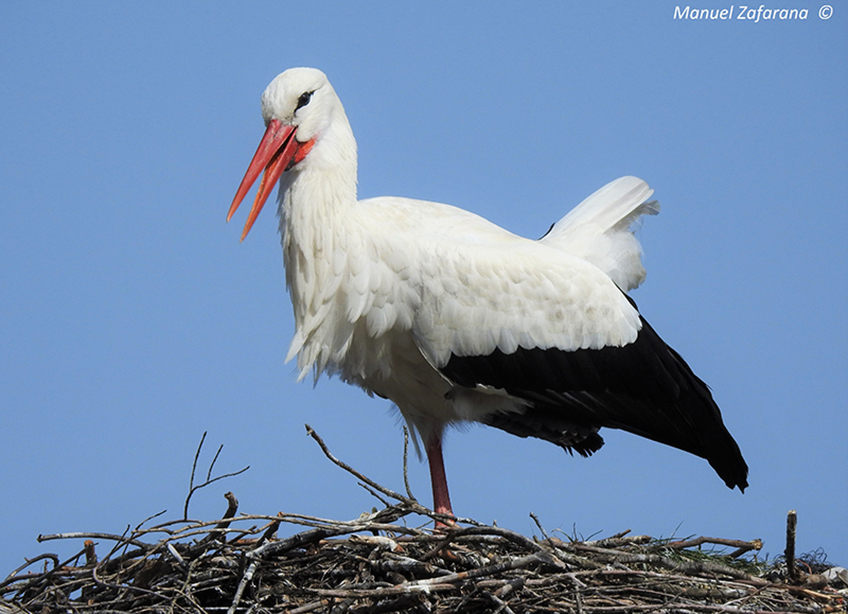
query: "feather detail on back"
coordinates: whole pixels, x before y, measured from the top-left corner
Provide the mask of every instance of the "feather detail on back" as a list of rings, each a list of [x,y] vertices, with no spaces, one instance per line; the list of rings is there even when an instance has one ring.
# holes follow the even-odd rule
[[[645,182],[635,177],[625,176],[609,183],[588,197],[553,226],[540,241],[589,261],[607,274],[625,292],[637,287],[644,281],[646,273],[641,261],[641,246],[630,227],[643,215],[656,215],[660,209],[658,201],[647,201],[653,192]]]

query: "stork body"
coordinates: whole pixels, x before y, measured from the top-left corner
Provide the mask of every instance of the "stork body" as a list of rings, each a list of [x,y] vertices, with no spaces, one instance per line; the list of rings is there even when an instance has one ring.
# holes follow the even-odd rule
[[[659,211],[645,182],[625,176],[600,189],[561,220],[540,241],[521,238],[474,214],[448,205],[395,197],[356,200],[356,143],[341,103],[322,72],[304,68],[285,71],[268,86],[261,100],[267,130],[230,209],[230,217],[263,169],[264,175],[243,234],[244,238],[276,182],[280,182],[280,223],[287,281],[293,304],[296,328],[287,359],[296,357],[301,379],[310,373],[334,375],[394,402],[424,445],[430,464],[436,512],[451,513],[441,449],[444,428],[463,421],[482,422],[522,437],[535,436],[587,457],[604,444],[597,431],[603,427],[619,428],[705,457],[729,487],[746,488],[747,467],[704,382],[655,334],[626,293],[644,280],[640,246],[629,228],[639,216]]]

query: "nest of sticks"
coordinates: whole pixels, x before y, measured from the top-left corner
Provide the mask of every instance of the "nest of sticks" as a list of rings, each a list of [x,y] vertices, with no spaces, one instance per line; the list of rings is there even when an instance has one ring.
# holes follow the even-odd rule
[[[265,612],[305,613],[462,612],[474,613],[571,612],[577,613],[682,612],[848,612],[846,587],[830,585],[820,573],[828,566],[821,555],[810,557],[800,566],[793,556],[765,565],[742,555],[760,550],[762,542],[702,538],[674,541],[622,534],[595,541],[564,540],[547,535],[537,520],[541,536],[532,538],[495,526],[484,525],[469,519],[449,519],[425,508],[412,498],[382,487],[335,458],[314,431],[306,427],[331,460],[352,474],[384,504],[384,508],[350,521],[335,521],[295,514],[237,515],[237,498],[227,492],[228,509],[221,520],[203,522],[187,519],[188,502],[195,491],[231,474],[211,478],[212,465],[204,483],[194,486],[194,467],[183,519],[152,524],[157,515],[121,535],[78,533],[39,536],[39,540],[84,540],[80,551],[66,561],[47,553],[29,560],[0,583],[0,613],[196,613],[249,614]],[[300,531],[281,539],[276,534],[283,523],[301,526]]]

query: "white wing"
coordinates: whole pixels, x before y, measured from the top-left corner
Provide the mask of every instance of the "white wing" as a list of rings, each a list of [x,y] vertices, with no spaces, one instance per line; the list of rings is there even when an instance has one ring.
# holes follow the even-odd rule
[[[486,355],[497,349],[509,354],[519,348],[559,348],[565,350],[623,345],[634,341],[641,326],[638,313],[608,276],[595,265],[575,255],[540,242],[518,237],[478,216],[447,205],[405,199],[383,198],[360,202],[367,211],[358,218],[393,229],[391,233],[370,228],[366,234],[377,238],[376,252],[393,255],[381,261],[404,262],[403,271],[383,266],[380,275],[391,274],[397,283],[402,272],[408,277],[400,283],[413,291],[396,295],[417,297],[411,330],[426,359],[438,368],[445,365],[452,356]],[[383,331],[369,326],[370,336],[379,336]],[[395,305],[395,312],[407,312],[403,305]],[[363,288],[379,284],[354,284]],[[364,304],[365,315],[373,307]],[[395,255],[402,252],[408,256],[401,259]]]
[[[288,278],[305,303],[295,306],[297,327],[288,358],[297,354],[301,378],[314,366],[317,374],[326,370],[360,374],[389,367],[381,359],[390,351],[381,344],[392,343],[387,332],[411,331],[424,356],[436,369],[444,366],[452,356],[488,355],[496,349],[508,354],[519,348],[596,349],[633,343],[641,326],[638,313],[619,288],[634,287],[613,276],[627,264],[622,255],[634,252],[640,270],[638,241],[626,230],[631,221],[643,213],[656,211],[644,199],[652,193],[642,181],[624,177],[589,197],[539,241],[519,237],[474,214],[450,205],[392,197],[361,200],[345,214],[344,233],[329,235],[321,242],[326,245],[312,262],[312,270],[298,269],[303,279]],[[632,264],[624,272],[636,276]]]
[[[640,286],[646,273],[641,261],[641,247],[630,228],[641,215],[656,215],[659,211],[659,204],[655,201],[647,201],[653,192],[645,182],[635,177],[627,176],[611,182],[588,197],[552,227],[549,233],[542,238],[541,242],[580,257],[594,264],[603,271],[625,292]]]

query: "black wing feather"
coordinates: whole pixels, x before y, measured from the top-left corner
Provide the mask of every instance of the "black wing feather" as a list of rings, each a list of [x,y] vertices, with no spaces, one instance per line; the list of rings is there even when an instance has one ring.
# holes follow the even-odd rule
[[[719,410],[706,384],[696,376],[682,358],[660,338],[646,320],[642,319],[642,327],[635,342],[624,346],[566,351],[555,348],[520,349],[508,355],[498,350],[487,356],[452,356],[441,372],[458,386],[473,387],[480,384],[506,390],[511,395],[533,403],[524,413],[488,415],[485,423],[522,437],[532,436],[547,440],[587,457],[603,445],[603,440],[596,432],[602,427],[618,428],[678,448],[706,459],[730,488],[736,486],[745,491],[748,469],[737,444],[724,425]]]

